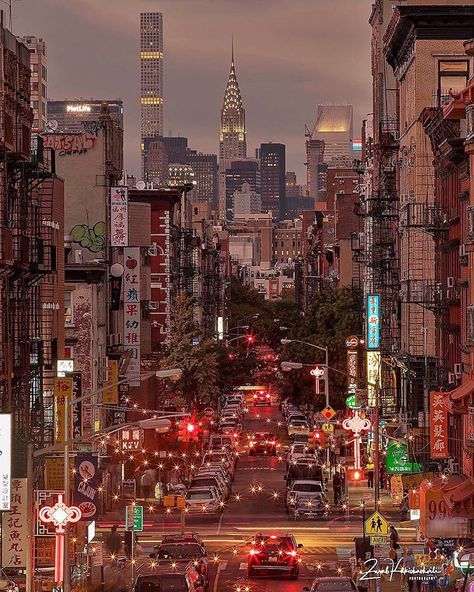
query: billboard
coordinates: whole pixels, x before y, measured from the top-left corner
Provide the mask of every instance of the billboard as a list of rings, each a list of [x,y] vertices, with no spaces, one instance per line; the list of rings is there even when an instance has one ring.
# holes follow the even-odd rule
[[[368,407],[376,407],[377,393],[376,389],[381,387],[381,355],[380,351],[367,351],[367,381],[368,403]]]
[[[378,294],[369,294],[367,298],[367,348],[370,350],[376,350],[380,348],[380,298]]]

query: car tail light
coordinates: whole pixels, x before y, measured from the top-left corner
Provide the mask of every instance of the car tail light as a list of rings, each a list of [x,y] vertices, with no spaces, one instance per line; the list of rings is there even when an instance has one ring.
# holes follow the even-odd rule
[[[289,555],[293,557],[296,557],[297,553],[295,550],[293,550],[289,552],[286,553]]]
[[[250,548],[249,554],[252,556],[256,555],[258,552],[257,550],[252,548],[251,550]]]
[[[271,441],[270,443],[271,445],[275,445],[277,443],[275,441]]]
[[[255,394],[254,395],[254,399],[257,399],[257,396],[259,395]]]
[[[267,393],[266,396],[266,398],[270,398],[270,394]]]

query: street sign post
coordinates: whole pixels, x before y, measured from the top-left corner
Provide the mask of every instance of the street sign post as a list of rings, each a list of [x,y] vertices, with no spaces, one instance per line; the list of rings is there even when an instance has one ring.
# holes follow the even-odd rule
[[[389,526],[387,521],[382,514],[376,511],[371,515],[367,519],[364,524],[364,531],[365,535],[370,537],[374,536],[387,537],[388,535]]]
[[[330,421],[336,414],[336,412],[332,407],[328,406],[321,411],[321,415],[327,420],[325,421]]]
[[[143,531],[143,506],[135,505],[130,505],[126,507],[126,531]]]

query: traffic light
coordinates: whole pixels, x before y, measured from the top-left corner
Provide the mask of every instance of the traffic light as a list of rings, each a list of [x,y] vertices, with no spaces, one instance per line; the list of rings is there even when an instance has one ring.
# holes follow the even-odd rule
[[[247,343],[249,346],[254,344],[255,342],[255,336],[251,334],[247,334],[249,335],[246,335],[246,339]]]
[[[188,426],[189,420],[185,419],[186,420],[180,420],[178,423],[178,441],[185,442],[189,441],[188,440],[189,433],[188,430]]]
[[[314,445],[317,447],[323,448],[325,445],[325,434],[321,431],[316,429],[313,433],[313,437]]]
[[[190,421],[186,424],[187,433],[190,435],[195,432],[195,431],[197,427],[195,424]]]

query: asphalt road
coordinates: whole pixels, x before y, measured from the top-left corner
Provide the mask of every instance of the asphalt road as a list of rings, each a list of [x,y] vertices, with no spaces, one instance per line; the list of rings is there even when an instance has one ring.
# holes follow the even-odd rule
[[[361,518],[359,510],[355,508],[349,522],[341,514],[332,512],[328,519],[295,522],[288,518],[284,503],[286,485],[284,478],[286,465],[284,460],[263,455],[249,456],[247,448],[242,445],[230,499],[220,517],[206,516],[186,518],[186,532],[197,532],[204,540],[211,564],[211,582],[210,591],[215,592],[250,592],[286,592],[301,591],[304,586],[310,585],[316,575],[335,575],[338,568],[342,568],[345,575],[349,575],[348,559],[350,551],[354,549],[353,538],[361,535]],[[291,532],[303,546],[301,550],[302,561],[299,580],[295,581],[270,576],[247,580],[246,572],[248,548],[245,543],[258,531],[267,532]],[[281,416],[277,406],[252,408],[246,417],[244,425],[243,443],[247,442],[247,435],[257,431],[273,431],[281,443],[281,451],[287,442],[284,424],[278,426]],[[179,532],[179,521],[176,515],[158,517],[151,528],[142,533],[140,540],[147,554],[152,550],[152,545],[160,541],[161,535],[165,533]],[[412,538],[411,529],[407,529],[404,538]]]

